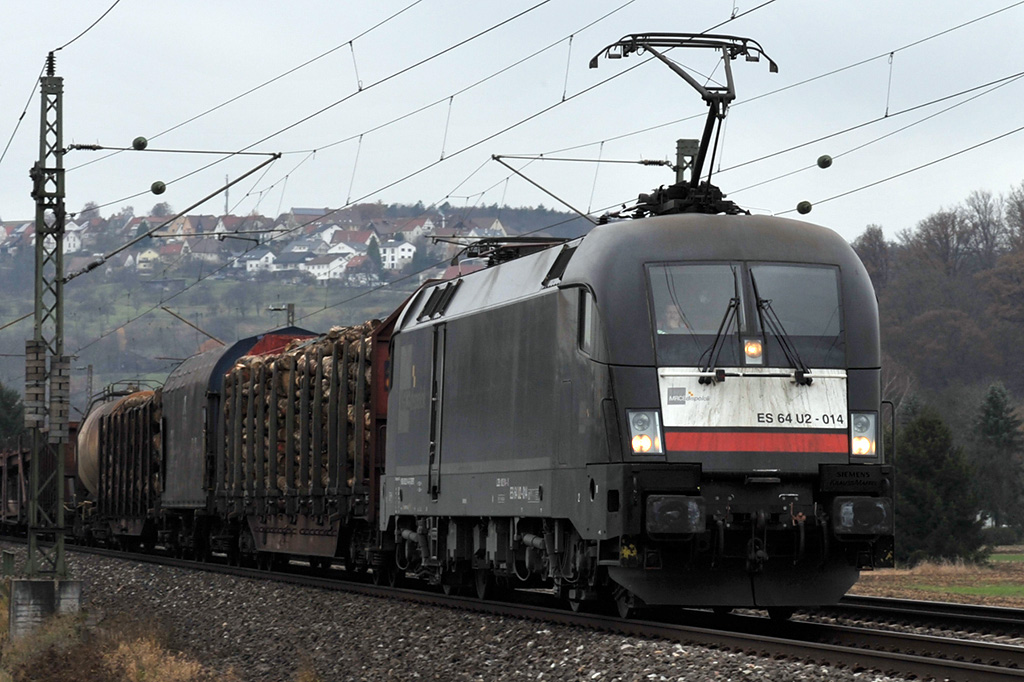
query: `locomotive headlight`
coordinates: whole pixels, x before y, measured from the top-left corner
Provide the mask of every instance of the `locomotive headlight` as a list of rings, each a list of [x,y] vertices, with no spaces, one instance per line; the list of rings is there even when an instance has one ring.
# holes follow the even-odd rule
[[[634,453],[645,454],[649,452],[653,444],[649,435],[645,434],[641,434],[633,437],[631,443]]]
[[[873,457],[876,453],[877,427],[877,415],[873,413],[851,413],[850,418],[851,440],[851,455]]]
[[[660,413],[656,410],[627,411],[627,419],[629,430],[631,451],[635,454],[644,455],[663,454],[660,420]]]
[[[748,339],[744,341],[744,351],[747,364],[762,364],[763,358],[763,345],[761,341],[757,339]]]

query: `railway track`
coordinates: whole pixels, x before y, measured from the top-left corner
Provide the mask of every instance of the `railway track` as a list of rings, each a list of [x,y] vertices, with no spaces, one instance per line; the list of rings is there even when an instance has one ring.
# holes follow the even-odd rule
[[[930,623],[942,621],[955,626],[963,626],[967,624],[976,624],[989,629],[1000,627],[1019,633],[1024,632],[1024,609],[944,602],[936,602],[848,595],[836,606],[820,610],[823,612],[852,617],[862,617],[874,619],[895,617],[904,620],[918,620]]]
[[[159,555],[140,555],[93,548],[73,548],[73,551],[260,580],[272,580],[319,589],[338,590],[507,617],[531,619],[649,639],[654,637],[672,642],[775,658],[786,658],[861,671],[875,670],[892,676],[956,680],[993,680],[1024,679],[1024,650],[1022,646],[823,623],[773,621],[767,618],[745,615],[718,616],[705,611],[660,609],[629,620],[601,613],[575,613],[558,605],[558,599],[542,592],[516,592],[515,601],[488,601],[437,592],[372,585],[366,574],[354,576],[336,571],[312,571],[294,562],[289,572],[273,572],[218,563],[200,564]],[[926,603],[858,597],[845,599],[835,610],[859,609],[860,614],[871,608],[872,618],[930,617],[946,621],[966,615],[964,622],[981,623],[988,614],[998,614],[1003,627],[1022,623],[1022,613],[1012,609],[963,608],[959,605]]]

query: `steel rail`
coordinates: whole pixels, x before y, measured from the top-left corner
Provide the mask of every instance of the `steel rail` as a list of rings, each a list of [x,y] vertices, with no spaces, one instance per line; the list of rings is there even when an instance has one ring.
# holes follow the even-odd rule
[[[906,617],[916,617],[928,620],[940,619],[984,624],[990,626],[1001,625],[1024,628],[1024,609],[960,603],[927,601],[851,595],[846,595],[838,605],[820,609],[824,612],[840,612],[848,614],[866,614],[876,618],[878,614]]]

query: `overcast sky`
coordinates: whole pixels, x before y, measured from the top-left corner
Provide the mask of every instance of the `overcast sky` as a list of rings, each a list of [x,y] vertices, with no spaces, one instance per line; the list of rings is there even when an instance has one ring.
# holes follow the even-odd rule
[[[1024,71],[1024,4],[1003,0],[826,0],[633,0],[529,0],[500,3],[443,0],[355,2],[242,0],[151,2],[122,0],[95,27],[57,53],[57,74],[64,77],[64,143],[129,146],[134,136],[149,136],[151,149],[283,152],[283,158],[231,189],[230,212],[275,215],[294,206],[337,206],[356,201],[559,206],[554,201],[489,158],[496,153],[628,160],[673,158],[676,138],[699,138],[706,109],[696,92],[661,63],[634,56],[587,69],[590,57],[628,32],[702,32],[737,16],[713,32],[754,38],[780,67],[771,74],[766,63],[733,62],[737,91],[715,167],[715,182],[736,202],[757,213],[784,213],[804,199],[816,204],[808,218],[853,240],[869,223],[881,224],[890,238],[934,211],[960,203],[973,189],[1004,193],[1024,180],[1023,131],[872,187],[826,200],[968,149],[1024,126],[1021,106],[1024,80],[1002,81],[999,89],[957,94]],[[39,102],[37,79],[48,52],[72,40],[110,7],[113,0],[0,1],[0,149],[6,146],[31,93],[32,101],[0,165],[0,217],[9,220],[33,217],[28,170],[38,156]],[[68,209],[74,211],[94,200],[105,216],[128,204],[141,216],[160,200],[180,210],[254,167],[266,157],[236,156],[199,170],[222,156],[74,151],[66,155]],[[673,179],[665,168],[547,161],[530,163],[523,171],[576,208],[598,212]],[[715,53],[676,49],[671,56],[698,74],[723,76]],[[775,178],[812,165],[820,154],[836,156],[834,166]],[[857,130],[781,154],[775,153],[857,125]],[[223,213],[226,201],[221,195],[193,212]],[[169,185],[160,198],[147,191],[156,179]],[[183,125],[178,125],[236,97],[235,101]]]

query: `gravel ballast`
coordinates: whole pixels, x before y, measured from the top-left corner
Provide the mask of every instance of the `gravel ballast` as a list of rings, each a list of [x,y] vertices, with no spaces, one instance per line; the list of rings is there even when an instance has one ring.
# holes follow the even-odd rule
[[[231,670],[244,681],[292,681],[300,669],[315,670],[321,680],[682,680],[734,680],[881,681],[893,679],[877,673],[863,673],[790,661],[782,661],[660,641],[651,641],[547,623],[491,616],[432,606],[137,563],[68,552],[72,578],[83,580],[83,609],[109,617],[122,613],[152,617],[170,630],[171,641],[189,655],[217,671]]]

